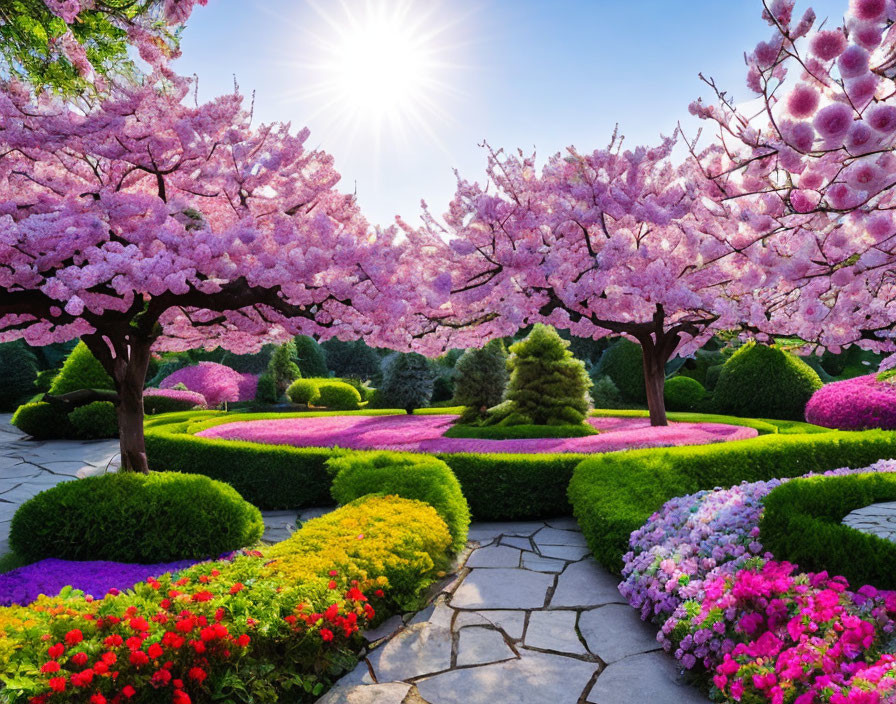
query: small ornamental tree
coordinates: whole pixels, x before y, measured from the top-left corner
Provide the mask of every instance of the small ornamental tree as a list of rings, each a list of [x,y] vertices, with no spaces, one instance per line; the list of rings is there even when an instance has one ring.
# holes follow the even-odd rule
[[[329,374],[326,362],[326,357],[324,352],[320,345],[312,337],[301,335],[296,337],[294,341],[296,362],[299,368],[302,377],[311,378],[318,378],[327,377]]]
[[[454,399],[456,403],[469,407],[478,413],[501,402],[507,385],[509,374],[507,366],[508,355],[502,340],[498,339],[489,342],[481,348],[475,348],[465,351],[455,365],[456,376],[454,387]]]
[[[511,346],[508,364],[511,371],[506,394],[507,402],[495,409],[493,420],[508,425],[534,424],[539,425],[575,425],[583,422],[589,409],[588,393],[591,383],[583,362],[574,358],[569,349],[569,342],[562,339],[553,328],[538,323],[526,338]]]
[[[275,385],[277,398],[281,397],[293,381],[303,376],[299,367],[295,362],[296,350],[294,343],[290,340],[276,348],[268,365],[266,373],[272,377]]]
[[[428,360],[420,354],[414,353],[400,353],[387,363],[383,376],[383,382],[380,390],[385,403],[392,407],[405,409],[409,415],[417,408],[424,407],[429,403],[432,396],[435,375]]]
[[[80,337],[115,383],[123,469],[148,471],[143,438],[142,392],[152,349],[180,351],[200,346],[222,346],[237,353],[256,351],[263,343],[282,342],[298,334],[380,335],[406,344],[417,332],[396,320],[407,313],[407,297],[416,294],[403,280],[391,231],[372,233],[352,198],[334,190],[339,177],[328,154],[304,148],[309,132],[292,133],[287,125],[252,125],[238,92],[195,107],[184,104],[191,82],[167,72],[155,74],[139,86],[118,88],[113,97],[84,112],[45,98],[36,104],[27,91],[12,84],[1,86],[0,105],[0,342],[22,337],[30,344],[41,345]]]

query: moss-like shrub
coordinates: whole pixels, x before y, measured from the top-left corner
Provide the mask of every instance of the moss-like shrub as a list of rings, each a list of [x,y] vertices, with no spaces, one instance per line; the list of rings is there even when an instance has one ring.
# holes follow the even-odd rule
[[[352,386],[339,380],[326,380],[318,383],[318,404],[333,410],[357,410],[360,406],[362,400],[359,391]]]
[[[0,393],[0,411],[7,411],[14,410],[22,400],[33,395],[36,391],[34,383],[38,373],[38,363],[36,357],[21,340],[0,344]]]
[[[95,401],[72,410],[68,417],[77,438],[84,439],[114,438],[118,436],[118,421],[116,408],[113,403],[106,401]]]
[[[37,439],[50,439],[70,437],[74,436],[74,430],[70,422],[64,406],[42,402],[26,403],[18,408],[11,419],[11,423],[25,433]]]
[[[107,560],[125,562],[150,563],[214,556],[257,542],[264,530],[260,511],[244,500],[232,487],[204,476],[166,472],[145,475],[133,473],[111,474],[62,483],[37,495],[20,506],[13,517],[10,533],[10,545],[15,552],[31,561],[52,557],[73,560]]]
[[[705,395],[705,389],[697,380],[684,376],[676,376],[666,380],[664,390],[664,396],[667,409],[675,411],[685,411],[694,410],[703,399]]]
[[[493,340],[480,349],[472,349],[465,351],[455,365],[456,377],[454,388],[454,398],[457,403],[477,410],[490,408],[500,403],[503,399],[509,376],[507,365],[507,353],[502,340]]]
[[[334,475],[331,494],[341,506],[369,494],[397,495],[404,498],[422,501],[432,506],[444,520],[452,537],[452,548],[456,553],[465,547],[470,520],[469,507],[456,477],[447,464],[431,456],[405,453],[385,452],[349,453],[341,457],[330,459],[327,463],[328,470]]]
[[[324,350],[328,369],[337,377],[342,378],[350,377],[373,381],[377,385],[381,379],[382,372],[380,356],[375,349],[368,346],[363,340],[343,341],[333,337],[320,345]]]
[[[266,372],[260,375],[256,389],[256,393],[255,400],[264,403],[276,403],[278,398],[276,382],[273,376]]]
[[[434,381],[434,373],[427,359],[418,353],[397,354],[398,355],[387,364],[383,376],[383,382],[380,390],[387,404],[394,408],[404,409],[409,415],[415,409],[427,406],[432,398]]]
[[[632,402],[646,403],[646,390],[643,366],[643,354],[640,345],[623,338],[618,340],[607,349],[602,355],[597,366],[597,374],[609,376],[625,400]]]
[[[83,389],[93,389],[114,390],[115,388],[113,380],[83,342],[79,342],[69,355],[50,387],[49,394],[59,395]]]
[[[842,519],[852,511],[875,503],[896,501],[896,477],[891,473],[865,473],[842,476],[816,477],[796,479],[772,490],[764,500],[765,509],[760,525],[763,546],[774,554],[777,559],[795,562],[805,571],[818,572],[825,570],[834,575],[843,575],[854,585],[870,584],[882,589],[896,589],[896,543],[855,530],[842,524]]]
[[[300,335],[295,338],[294,342],[296,362],[303,377],[319,378],[328,376],[329,372],[327,366],[325,353],[321,346],[312,338],[308,336]]]
[[[759,345],[751,341],[736,351],[724,365],[714,392],[714,403],[720,412],[751,417],[763,417],[802,421],[806,405],[813,393],[821,387],[822,383],[817,373],[798,357],[779,348]]]
[[[287,398],[292,402],[297,404],[314,405],[318,404],[320,397],[318,383],[323,379],[314,379],[302,378],[295,381],[290,385],[286,391]]]
[[[498,425],[489,426],[469,425],[459,423],[452,426],[444,433],[444,437],[500,440],[515,439],[537,439],[583,437],[598,434],[597,430],[591,425],[583,423],[572,425],[512,425],[508,426]]]

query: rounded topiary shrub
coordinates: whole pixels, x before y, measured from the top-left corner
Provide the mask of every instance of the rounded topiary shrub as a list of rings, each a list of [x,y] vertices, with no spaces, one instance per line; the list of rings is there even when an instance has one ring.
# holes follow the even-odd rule
[[[75,437],[83,439],[115,438],[118,434],[118,422],[116,408],[112,402],[104,401],[96,401],[73,409],[69,414],[68,418],[74,430]]]
[[[297,404],[314,405],[319,404],[320,396],[318,386],[319,379],[297,379],[287,388],[286,393],[287,398],[292,402]]]
[[[263,533],[263,521],[259,510],[247,502],[229,485],[198,475],[165,472],[147,474],[127,473],[111,474],[65,482],[41,493],[22,504],[13,517],[10,533],[10,547],[29,562],[51,557],[74,560],[104,560],[138,563],[156,563],[192,558],[213,557],[255,543]]]
[[[88,348],[85,343],[79,342],[66,359],[59,373],[53,381],[48,392],[53,395],[59,395],[83,389],[115,390],[114,382]]]
[[[358,390],[349,384],[336,380],[326,380],[317,383],[318,393],[318,399],[316,403],[333,410],[357,410],[360,406],[362,399]]]
[[[646,389],[644,377],[643,358],[643,353],[640,345],[623,338],[618,340],[603,353],[598,364],[597,373],[601,375],[606,375],[612,380],[624,399],[633,402],[646,402]]]
[[[778,347],[761,345],[751,341],[740,348],[728,359],[721,370],[714,394],[714,402],[718,411],[734,415],[792,420],[803,420],[806,405],[815,391],[823,386],[817,373],[803,361],[794,355]]]
[[[813,394],[806,406],[805,415],[807,422],[817,425],[844,430],[860,430],[878,428],[889,430],[896,429],[896,379],[883,377],[876,374],[871,374],[825,385]]]
[[[455,552],[461,550],[466,543],[470,519],[470,511],[458,480],[448,465],[432,456],[390,452],[368,452],[364,453],[350,453],[327,461],[328,471],[335,475],[331,489],[332,496],[340,504],[346,504],[368,494],[396,495],[403,498],[422,501],[432,506],[444,520],[452,537],[452,547]]]
[[[206,404],[205,398],[200,393],[182,389],[165,389],[147,388],[143,393],[144,412],[149,415],[190,410],[194,408],[204,408]]]
[[[667,408],[674,411],[687,411],[694,410],[697,405],[705,396],[705,389],[696,379],[685,376],[675,376],[665,381],[664,392],[664,397]]]
[[[36,391],[34,383],[38,373],[38,365],[36,356],[20,340],[7,343],[0,344],[0,393],[0,411],[14,410],[21,401],[34,395]]]
[[[34,402],[19,406],[11,420],[12,424],[23,432],[37,439],[51,439],[73,436],[74,430],[69,420],[67,411],[64,406],[45,402]]]

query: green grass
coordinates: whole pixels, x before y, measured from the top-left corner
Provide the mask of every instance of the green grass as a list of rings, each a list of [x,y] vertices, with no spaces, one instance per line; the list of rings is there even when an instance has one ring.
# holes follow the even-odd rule
[[[598,434],[598,430],[587,424],[554,426],[546,425],[490,426],[481,426],[462,424],[455,424],[444,433],[444,437],[453,438],[488,439],[493,440],[516,439],[547,439],[581,437]]]

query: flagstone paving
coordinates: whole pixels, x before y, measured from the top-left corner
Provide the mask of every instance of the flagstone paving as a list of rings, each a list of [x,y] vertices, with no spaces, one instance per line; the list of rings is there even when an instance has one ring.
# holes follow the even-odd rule
[[[887,502],[870,505],[856,510],[844,517],[843,524],[865,533],[896,542],[896,502]]]
[[[395,616],[365,635],[370,644],[366,657],[317,704],[488,704],[510,702],[517,704],[625,704],[654,701],[666,704],[706,704],[709,700],[685,681],[675,660],[659,648],[655,627],[642,622],[617,591],[618,580],[595,563],[573,518],[561,518],[543,522],[474,524],[470,529],[471,550],[454,577],[446,579],[429,608],[406,620]]]

